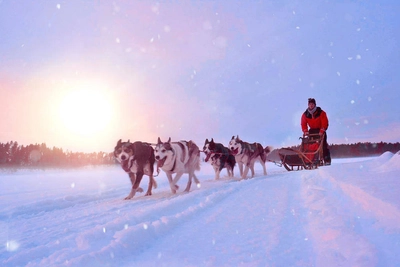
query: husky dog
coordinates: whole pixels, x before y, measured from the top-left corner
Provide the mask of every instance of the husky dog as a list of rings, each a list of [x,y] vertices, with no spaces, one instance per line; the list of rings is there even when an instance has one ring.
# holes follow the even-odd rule
[[[215,172],[215,178],[217,181],[220,177],[220,173],[223,168],[226,168],[229,177],[233,178],[234,174],[234,168],[236,163],[235,158],[230,152],[229,148],[225,147],[223,144],[214,142],[213,137],[210,142],[207,138],[203,147],[203,151],[206,155],[205,162],[208,162],[211,158],[211,164]]]
[[[170,137],[167,142],[162,142],[158,136],[158,140],[156,145],[154,151],[155,158],[157,162],[157,168],[161,168],[166,174],[169,182],[172,193],[175,194],[178,188],[179,188],[176,184],[184,173],[188,173],[189,177],[186,189],[184,191],[189,193],[193,177],[193,179],[199,188],[200,184],[198,179],[195,174],[195,170],[200,170],[200,151],[198,146],[192,141],[184,141],[172,142]],[[175,173],[176,174],[174,178],[171,176]]]
[[[251,144],[247,142],[242,141],[237,135],[236,139],[233,135],[229,143],[229,148],[232,154],[235,155],[235,159],[239,166],[240,174],[242,178],[246,180],[249,169],[251,170],[251,177],[254,177],[255,172],[254,169],[254,165],[256,161],[260,162],[263,168],[264,175],[267,175],[266,167],[267,155],[271,152],[271,147],[267,146],[265,149],[260,143],[253,143]],[[243,165],[246,166],[243,171]]]
[[[143,192],[143,189],[139,187],[141,181],[144,174],[149,176],[149,182],[148,189],[145,195],[148,196],[152,194],[152,187],[156,188],[157,184],[153,177],[154,165],[155,161],[154,150],[150,144],[141,142],[139,141],[132,143],[128,140],[128,142],[122,142],[120,139],[114,149],[114,154],[115,158],[119,161],[124,171],[128,173],[130,180],[132,184],[131,193],[124,199],[129,199],[133,198],[136,192]]]

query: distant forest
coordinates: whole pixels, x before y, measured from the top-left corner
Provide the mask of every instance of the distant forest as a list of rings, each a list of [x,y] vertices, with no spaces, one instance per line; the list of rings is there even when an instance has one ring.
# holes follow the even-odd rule
[[[14,141],[4,143],[0,143],[0,167],[11,167],[15,168],[24,167],[35,167],[39,168],[54,167],[80,167],[94,165],[106,165],[117,164],[112,152],[107,152],[87,153],[64,151],[63,149],[54,147],[49,149],[45,143],[25,146],[21,145]],[[379,143],[374,143],[336,144],[331,144],[330,149],[332,158],[364,157],[372,156],[378,156],[385,152],[389,151],[393,153],[400,151],[400,143],[389,143],[381,142]]]
[[[113,153],[102,152],[94,153],[88,153],[64,151],[63,149],[55,147],[51,148],[47,147],[45,143],[25,146],[21,145],[14,141],[4,143],[0,143],[0,167],[29,167],[29,166],[42,168],[43,167],[79,167],[93,165],[99,165],[116,164]]]

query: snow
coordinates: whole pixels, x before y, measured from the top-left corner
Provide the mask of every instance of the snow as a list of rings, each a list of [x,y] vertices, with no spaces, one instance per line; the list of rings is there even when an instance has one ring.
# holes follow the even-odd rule
[[[193,187],[190,193],[182,193],[188,176],[181,177],[179,194],[172,195],[163,172],[156,178],[158,187],[149,198],[139,193],[131,200],[122,200],[130,192],[130,182],[123,170],[116,166],[86,168],[71,170],[21,170],[0,172],[0,245],[0,266],[400,266],[400,154],[387,152],[377,158],[334,159],[332,165],[313,170],[288,172],[283,168],[268,162],[268,175],[263,177],[261,165],[256,165],[256,178],[246,180],[228,179],[226,175],[216,182],[212,168],[209,164],[202,162],[202,170],[196,174],[202,183],[200,188]],[[141,186],[146,189],[148,180],[145,176]],[[237,167],[234,173],[239,176]]]

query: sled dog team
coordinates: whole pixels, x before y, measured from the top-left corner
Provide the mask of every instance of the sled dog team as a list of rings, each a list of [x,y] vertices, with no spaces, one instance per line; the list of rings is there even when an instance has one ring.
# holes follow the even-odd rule
[[[152,195],[152,189],[158,187],[154,177],[154,168],[155,164],[159,174],[159,169],[163,170],[167,176],[172,193],[175,194],[179,188],[177,184],[182,175],[187,173],[189,175],[187,185],[184,191],[189,192],[193,180],[199,188],[200,183],[194,172],[200,170],[200,152],[204,152],[206,156],[204,162],[210,162],[215,172],[215,179],[219,179],[221,171],[225,168],[230,178],[234,178],[234,168],[237,162],[239,169],[241,179],[246,179],[250,169],[252,178],[255,175],[254,166],[255,162],[260,162],[263,168],[264,175],[267,174],[266,167],[267,155],[271,152],[272,148],[268,146],[264,147],[258,143],[250,143],[243,141],[237,136],[233,136],[227,148],[223,144],[214,142],[213,137],[210,141],[206,138],[202,151],[199,148],[193,141],[176,141],[172,142],[170,137],[165,143],[158,138],[157,143],[153,144],[137,141],[132,143],[128,140],[127,142],[118,141],[114,149],[114,155],[119,162],[123,170],[128,173],[132,186],[130,193],[125,199],[130,199],[134,197],[137,192],[143,192],[143,188],[139,187],[144,174],[149,177],[149,183],[145,196]]]

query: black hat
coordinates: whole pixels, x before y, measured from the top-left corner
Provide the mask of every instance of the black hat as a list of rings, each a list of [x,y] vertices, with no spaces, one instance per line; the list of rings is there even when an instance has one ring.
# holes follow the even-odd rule
[[[314,98],[309,98],[308,100],[308,104],[310,103],[314,103],[312,104],[316,105],[316,102]]]

